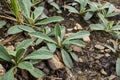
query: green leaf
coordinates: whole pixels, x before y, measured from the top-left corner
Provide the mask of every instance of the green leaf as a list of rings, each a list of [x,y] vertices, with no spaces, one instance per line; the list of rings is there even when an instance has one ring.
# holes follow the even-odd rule
[[[45,72],[44,74],[40,69],[34,68],[34,69],[29,71],[31,74],[32,75],[36,78],[41,78],[45,76]]]
[[[21,9],[23,14],[26,18],[30,18],[31,7],[32,5],[31,0],[22,0],[22,4],[24,5],[21,5]],[[27,4],[26,5],[26,3],[27,3]]]
[[[18,1],[16,0],[10,0],[11,2],[12,10],[14,14],[16,17],[17,19],[19,15],[19,10]]]
[[[51,43],[47,43],[47,45],[49,49],[51,52],[55,52],[56,48],[56,45]]]
[[[65,19],[59,16],[51,16],[53,17],[48,17],[48,18],[40,21],[35,24],[35,25],[39,25],[48,24],[54,22],[59,22],[64,20]]]
[[[111,30],[120,30],[120,25],[115,25],[117,26],[113,26]]]
[[[35,7],[34,14],[35,18],[34,16],[34,22],[43,12],[44,8],[42,7],[37,7],[36,9]]]
[[[78,56],[74,53],[72,52],[70,52],[71,57],[76,61],[78,62],[79,60]]]
[[[91,34],[87,31],[82,31],[75,33],[69,36],[67,39],[68,40],[76,39],[86,37],[90,35]]]
[[[14,73],[14,68],[11,69],[3,76],[1,80],[14,80],[14,75],[13,71]]]
[[[20,27],[19,25],[19,28],[27,32],[35,32],[35,30],[28,26],[21,25]]]
[[[30,75],[31,73],[34,77],[39,78],[43,77],[45,75],[42,71],[38,69],[33,67],[33,65],[29,62],[22,62],[18,64],[18,66],[21,70],[22,69],[26,70],[30,72]]]
[[[29,62],[22,62],[18,64],[18,66],[21,70],[22,69],[29,71],[31,75],[32,75],[36,78],[42,78],[45,74],[40,70],[36,68],[34,68],[34,66]]]
[[[79,14],[79,13],[75,8],[71,6],[65,5],[64,7],[70,11],[68,12],[75,13]]]
[[[56,24],[54,30],[54,32],[57,39],[58,37],[61,38],[61,33],[62,35],[61,30],[61,28],[59,24]]]
[[[105,30],[105,29],[104,25],[100,24],[90,24],[91,31],[92,30]]]
[[[2,28],[6,23],[6,21],[0,21],[0,28]]]
[[[18,45],[17,44],[16,50],[18,50],[22,48],[26,49],[28,47],[32,44],[33,40],[31,39],[27,39],[23,41]]]
[[[40,38],[38,39],[37,40],[35,43],[37,46],[39,44],[44,40]]]
[[[34,70],[34,69],[33,65],[29,62],[26,61],[25,63],[25,61],[20,63],[19,62],[18,66],[20,69],[24,69],[28,71],[33,70]]]
[[[112,4],[110,4],[109,7],[107,14],[109,14],[115,11],[115,6]]]
[[[11,62],[11,57],[5,48],[0,44],[0,58],[9,62]]]
[[[107,19],[105,19],[103,15],[100,13],[97,14],[100,19],[104,24],[106,26],[108,23]]]
[[[54,41],[49,37],[47,35],[40,32],[33,32],[28,34],[30,34],[30,35],[41,39],[45,40],[49,42],[56,43],[55,41]]]
[[[92,18],[93,14],[93,12],[87,12],[84,17],[85,20],[90,20],[88,19]]]
[[[9,34],[14,34],[19,33],[24,31],[22,30],[18,27],[23,27],[23,25],[17,25],[10,27],[7,32]]]
[[[18,62],[23,56],[25,52],[25,50],[26,49],[22,48],[18,50],[16,54],[16,61]]]
[[[72,68],[73,67],[73,63],[69,54],[63,49],[62,48],[61,52],[63,60],[63,61],[67,67]]]
[[[57,5],[54,1],[49,4],[56,8],[58,13],[62,13],[62,12],[59,7],[58,4]]]
[[[85,46],[85,43],[83,41],[79,40],[70,40],[70,42],[68,43],[73,44],[81,47]]]
[[[119,77],[120,75],[120,58],[117,58],[116,65],[116,72]]]
[[[27,59],[48,59],[52,57],[53,55],[49,50],[45,49],[40,49],[38,50],[33,52],[24,58]]]

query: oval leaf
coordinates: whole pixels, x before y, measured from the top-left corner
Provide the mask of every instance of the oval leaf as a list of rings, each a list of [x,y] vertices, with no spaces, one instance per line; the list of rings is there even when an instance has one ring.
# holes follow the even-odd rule
[[[63,49],[62,48],[61,52],[63,60],[63,61],[67,67],[72,68],[73,67],[73,63],[69,54]]]
[[[11,62],[11,57],[5,48],[0,44],[0,58],[7,61]]]
[[[33,52],[27,56],[26,57],[25,59],[48,59],[52,57],[53,55],[49,50],[45,49],[40,49],[38,50]]]
[[[18,27],[22,27],[24,25],[16,25],[11,27],[10,27],[7,32],[9,34],[14,34],[22,32],[24,30],[22,30]]]
[[[14,72],[13,74],[14,70],[13,72],[14,68],[13,68],[11,69],[3,76],[1,80],[14,80]]]
[[[31,40],[33,39],[27,39],[23,41],[18,45],[17,44],[16,50],[18,50],[22,48],[26,48],[25,49],[31,45],[33,41]]]
[[[68,40],[76,39],[86,37],[90,35],[91,34],[87,31],[82,31],[75,33],[69,36],[67,39]]]
[[[48,17],[48,18],[36,23],[35,25],[39,25],[48,24],[54,22],[59,22],[64,20],[65,19],[59,16],[54,16],[52,17]]]
[[[120,75],[120,58],[117,58],[116,65],[116,72],[119,77]]]
[[[35,32],[35,30],[28,26],[26,26],[22,25],[24,26],[19,26],[19,28],[27,32]]]
[[[30,35],[41,39],[45,40],[49,42],[56,43],[55,41],[54,41],[49,37],[47,35],[40,32],[33,32],[28,34],[30,34]]]

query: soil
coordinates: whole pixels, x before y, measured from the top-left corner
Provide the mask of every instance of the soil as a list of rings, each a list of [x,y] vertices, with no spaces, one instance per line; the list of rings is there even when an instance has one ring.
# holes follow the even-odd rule
[[[114,42],[120,41],[119,40],[111,36],[110,34],[103,31],[91,31],[89,27],[89,23],[93,23],[96,21],[95,19],[91,20],[93,22],[88,21],[84,21],[79,15],[73,14],[68,14],[70,13],[61,6],[63,5],[64,5],[70,1],[66,2],[66,0],[58,0],[56,1],[61,7],[61,9],[63,12],[62,14],[58,14],[51,9],[53,8],[47,8],[50,6],[46,6],[47,10],[46,14],[49,14],[49,16],[57,15],[61,15],[65,20],[61,22],[61,25],[63,25],[66,27],[67,31],[67,33],[76,32],[80,30],[74,30],[74,26],[78,23],[82,26],[84,30],[86,30],[90,31],[90,39],[91,41],[84,47],[80,49],[80,52],[76,52],[76,53],[79,57],[79,62],[74,62],[74,67],[71,69],[66,68],[57,70],[52,70],[49,66],[47,61],[43,61],[36,65],[34,66],[38,67],[44,71],[47,75],[42,79],[37,79],[40,80],[120,80],[120,77],[116,75],[115,68],[116,64],[117,54],[114,53],[103,44],[105,44],[114,47]],[[25,39],[29,37],[24,33],[20,34],[14,35],[8,35],[7,32],[8,28],[16,23],[5,18],[0,18],[0,20],[4,20],[8,23],[3,27],[5,28],[0,29],[0,43],[7,47],[12,45],[14,48],[20,42]],[[17,75],[18,80],[34,80],[34,79],[28,72],[19,70]],[[4,14],[6,16],[7,12],[2,12],[5,11],[10,12],[6,6],[7,5],[3,4],[2,0],[0,2],[0,14]],[[7,63],[0,62],[4,67],[7,71],[9,69],[11,65]],[[104,49],[100,49],[94,46],[99,45],[100,45],[105,48]],[[120,8],[120,4],[113,2],[114,6],[115,4],[117,8]],[[114,19],[120,20],[120,15],[119,15]],[[49,24],[49,26],[54,27],[54,24]],[[71,29],[70,31],[68,30]],[[120,52],[119,50],[118,52]],[[29,77],[30,76],[32,77]]]

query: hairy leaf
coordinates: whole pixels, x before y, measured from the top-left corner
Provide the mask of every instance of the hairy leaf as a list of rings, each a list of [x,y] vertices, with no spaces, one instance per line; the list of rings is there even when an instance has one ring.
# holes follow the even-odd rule
[[[28,34],[30,34],[30,35],[41,39],[45,40],[49,42],[56,43],[56,42],[49,37],[47,35],[40,32],[33,32]]]
[[[69,54],[63,49],[61,51],[63,61],[67,67],[72,68],[73,67],[73,63]]]
[[[116,65],[116,72],[119,77],[120,75],[120,58],[117,58]]]
[[[7,32],[9,34],[14,34],[22,32],[23,30],[18,27],[25,27],[22,25],[16,25],[11,27],[10,27]]]
[[[6,21],[0,21],[0,28],[2,28],[6,23]]]
[[[14,73],[14,68],[11,69],[3,76],[1,80],[14,80],[14,75],[13,71]]]
[[[53,17],[49,17],[36,23],[35,25],[39,25],[48,24],[54,22],[59,22],[64,20],[65,19],[59,16],[51,16]]]
[[[31,45],[33,41],[31,40],[33,39],[27,39],[23,41],[18,45],[17,44],[16,50],[18,50],[22,48],[26,48],[25,49]]]
[[[3,45],[0,44],[0,58],[9,62],[11,62],[11,57],[7,51],[3,46]]]
[[[38,50],[33,52],[24,58],[27,59],[48,59],[52,57],[53,56],[52,52],[48,51],[50,50],[44,49],[40,49]]]

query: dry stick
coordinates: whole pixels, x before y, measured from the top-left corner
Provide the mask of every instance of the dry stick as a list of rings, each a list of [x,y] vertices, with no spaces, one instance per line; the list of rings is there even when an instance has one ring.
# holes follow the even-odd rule
[[[7,17],[3,15],[0,15],[0,18],[4,18],[12,21],[19,22],[17,20],[11,17],[7,16]]]

